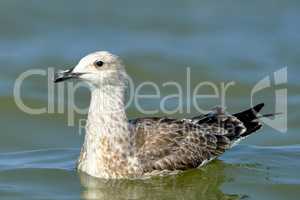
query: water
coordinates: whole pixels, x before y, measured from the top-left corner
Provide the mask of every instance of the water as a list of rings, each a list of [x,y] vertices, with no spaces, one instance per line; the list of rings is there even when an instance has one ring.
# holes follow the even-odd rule
[[[300,176],[298,170],[300,166],[300,141],[298,117],[299,97],[300,50],[299,2],[295,0],[285,1],[259,1],[243,2],[229,1],[225,2],[213,1],[133,1],[129,2],[107,1],[44,1],[30,0],[26,1],[2,0],[0,4],[0,67],[1,130],[0,151],[0,199],[177,199],[298,199],[300,192]],[[152,81],[158,84],[161,90],[162,96],[174,93],[174,88],[161,86],[166,81],[176,81],[185,87],[186,81],[186,67],[191,67],[191,88],[201,81],[212,81],[216,83],[235,81],[236,85],[229,90],[225,100],[229,112],[236,112],[249,106],[251,89],[261,79],[279,69],[288,66],[288,84],[278,88],[288,87],[288,132],[283,134],[267,126],[263,130],[249,138],[206,167],[189,171],[175,176],[136,181],[107,181],[94,179],[83,174],[79,174],[73,169],[84,135],[79,135],[78,125],[67,127],[67,113],[57,114],[57,100],[54,114],[29,115],[21,111],[14,102],[13,91],[15,80],[23,72],[29,69],[63,68],[74,65],[83,55],[96,50],[109,50],[123,57],[129,73],[137,84],[143,81]],[[22,87],[22,97],[26,105],[36,108],[47,106],[47,81],[45,75],[27,78]],[[263,101],[267,104],[265,112],[272,112],[274,103],[274,87],[256,95],[255,102]],[[76,104],[84,107],[88,104],[89,98],[87,90],[83,88],[76,93]],[[216,99],[200,101],[205,109],[221,103]],[[144,108],[155,108],[159,106],[158,100],[140,102]],[[143,115],[132,105],[128,110],[129,118]],[[184,113],[174,113],[174,117],[186,116]],[[169,107],[176,106],[176,102],[169,101]],[[189,116],[198,113],[193,108]],[[86,115],[76,115],[76,121],[81,118]],[[150,88],[145,92],[154,92]]]

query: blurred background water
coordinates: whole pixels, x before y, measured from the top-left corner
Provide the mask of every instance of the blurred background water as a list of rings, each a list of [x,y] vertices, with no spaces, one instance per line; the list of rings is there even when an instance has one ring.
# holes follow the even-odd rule
[[[168,199],[299,199],[300,191],[300,159],[299,108],[300,38],[300,2],[295,0],[212,1],[204,0],[127,1],[77,1],[55,0],[48,1],[28,0],[1,0],[0,5],[0,104],[1,110],[0,121],[1,125],[0,154],[0,199]],[[160,85],[166,81],[176,81],[184,86],[186,79],[186,67],[190,67],[192,87],[201,81],[210,81],[217,83],[235,81],[236,85],[229,89],[226,98],[226,106],[231,113],[250,106],[250,93],[253,86],[261,79],[286,66],[288,67],[288,84],[278,88],[288,88],[288,132],[283,134],[267,126],[261,131],[226,153],[218,160],[202,169],[192,170],[172,177],[158,178],[142,181],[109,181],[97,180],[75,172],[74,167],[84,135],[78,135],[78,125],[67,127],[67,113],[57,114],[58,101],[55,101],[55,114],[30,115],[23,112],[16,106],[13,95],[14,82],[20,74],[29,69],[46,69],[52,67],[59,69],[75,65],[81,57],[96,50],[108,50],[118,55],[123,59],[129,73],[136,84],[146,81],[152,81]],[[46,75],[27,78],[22,87],[22,98],[27,105],[36,108],[48,105],[48,87]],[[265,112],[274,112],[274,86],[256,95],[255,102],[263,102],[267,104]],[[83,107],[89,104],[89,92],[83,88],[76,93],[76,104]],[[205,109],[221,103],[217,99],[199,101]],[[159,101],[141,101],[143,108],[154,108],[159,106]],[[144,115],[132,105],[128,110],[129,117],[132,118]],[[161,87],[162,96],[172,93],[172,89]],[[175,113],[171,117],[181,117],[183,113]],[[78,119],[86,117],[83,115],[76,115],[76,125]],[[175,106],[176,102],[169,101],[169,106]],[[194,109],[188,116],[198,114]],[[146,94],[154,90],[145,89]]]

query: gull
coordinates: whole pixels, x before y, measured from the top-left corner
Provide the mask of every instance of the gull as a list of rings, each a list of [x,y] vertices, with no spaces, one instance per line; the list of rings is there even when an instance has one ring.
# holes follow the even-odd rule
[[[127,74],[121,59],[117,56],[105,51],[98,51],[83,57],[80,61],[73,69],[57,72],[54,82],[61,82],[70,79],[77,79],[87,82],[91,89],[91,100],[87,120],[85,137],[77,164],[77,170],[85,173],[91,176],[106,179],[118,179],[125,178],[132,179],[171,174],[190,169],[200,167],[218,157],[238,143],[242,139],[243,139],[263,127],[258,118],[272,115],[258,115],[264,104],[259,104],[247,110],[231,115],[227,113],[221,108],[217,108],[208,113],[185,119],[178,119],[167,117],[147,117],[128,120],[125,109],[125,98]]]

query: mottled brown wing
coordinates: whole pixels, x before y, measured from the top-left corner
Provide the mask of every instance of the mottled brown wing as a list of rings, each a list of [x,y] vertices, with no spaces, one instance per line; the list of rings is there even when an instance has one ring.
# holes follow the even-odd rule
[[[140,161],[143,166],[144,172],[150,172],[154,170],[182,170],[191,168],[195,168],[223,153],[226,149],[230,148],[231,141],[225,136],[227,132],[225,129],[212,125],[206,126],[192,123],[192,120],[179,120],[167,118],[142,118],[130,121],[134,128],[135,146],[135,152]]]

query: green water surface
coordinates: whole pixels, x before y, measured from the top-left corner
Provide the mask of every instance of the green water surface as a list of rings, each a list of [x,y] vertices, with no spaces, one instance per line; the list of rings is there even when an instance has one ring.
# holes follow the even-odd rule
[[[0,199],[7,200],[50,199],[210,199],[298,200],[300,195],[300,152],[299,115],[300,87],[299,83],[300,65],[300,2],[295,0],[211,1],[182,0],[150,1],[108,1],[26,0],[0,0],[0,124]],[[78,120],[87,117],[77,113],[74,126],[68,126],[68,108],[64,106],[64,113],[58,113],[58,106],[65,104],[57,101],[57,91],[55,86],[54,113],[32,115],[25,113],[16,105],[13,93],[15,82],[19,75],[29,69],[46,69],[51,66],[60,69],[75,65],[81,57],[95,50],[108,50],[120,55],[127,67],[128,72],[136,84],[146,81],[153,81],[159,85],[162,95],[173,94],[174,88],[161,86],[166,81],[176,81],[184,86],[182,91],[187,92],[186,81],[186,67],[191,69],[191,88],[201,81],[211,81],[217,85],[234,81],[235,85],[229,89],[226,98],[226,105],[229,112],[237,112],[250,106],[250,91],[256,83],[268,75],[274,84],[273,72],[286,66],[288,67],[288,83],[278,86],[274,86],[255,95],[254,102],[266,102],[265,113],[274,112],[275,97],[274,90],[288,88],[288,132],[282,133],[268,126],[229,151],[221,157],[204,168],[191,170],[173,176],[134,181],[118,181],[98,180],[76,172],[74,168],[84,136],[79,133]],[[48,85],[46,76],[34,76],[23,81],[21,97],[26,105],[36,108],[48,106]],[[89,100],[89,93],[85,87],[76,92],[76,106],[87,107]],[[206,99],[198,102],[207,109],[219,104],[221,99]],[[144,109],[159,108],[159,100],[146,100],[141,102]],[[129,118],[145,116],[132,104],[128,109]],[[190,113],[173,113],[171,117],[193,116],[199,113],[193,108]],[[177,102],[170,100],[167,106],[174,107]],[[152,88],[144,89],[145,94],[153,92]],[[164,115],[161,111],[155,115]],[[202,92],[212,92],[208,89]]]

